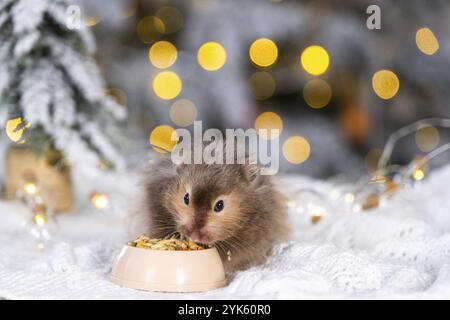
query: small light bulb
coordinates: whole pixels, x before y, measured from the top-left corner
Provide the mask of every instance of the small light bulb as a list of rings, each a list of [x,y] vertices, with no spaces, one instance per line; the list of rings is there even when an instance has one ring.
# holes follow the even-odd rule
[[[425,174],[423,170],[421,169],[416,169],[414,170],[412,175],[414,180],[419,181],[423,180],[425,176]]]
[[[326,210],[324,208],[317,206],[315,206],[311,208],[310,213],[311,221],[312,223],[316,223],[320,221],[326,214]]]
[[[28,183],[25,183],[23,188],[26,193],[30,195],[32,195],[36,194],[37,190],[37,187],[35,183],[31,182],[26,182]]]
[[[346,193],[344,197],[345,202],[349,203],[353,203],[355,200],[355,195],[353,193],[349,192],[350,193]]]
[[[33,218],[34,223],[39,227],[41,227],[45,226],[47,222],[47,218],[46,215],[42,213],[37,213],[39,214],[35,214]]]
[[[105,209],[107,206],[108,208],[109,201],[108,197],[106,194],[98,193],[93,193],[91,196],[91,202],[94,207],[98,209]]]

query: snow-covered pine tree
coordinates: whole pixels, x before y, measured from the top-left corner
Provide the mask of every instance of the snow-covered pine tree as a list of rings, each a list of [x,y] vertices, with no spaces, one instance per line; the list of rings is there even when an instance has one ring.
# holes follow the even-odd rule
[[[123,160],[118,149],[118,144],[115,138],[119,138],[117,121],[125,118],[125,109],[106,94],[102,78],[92,56],[95,50],[95,42],[89,30],[81,23],[80,28],[71,30],[67,26],[69,1],[64,0],[0,0],[0,126],[4,126],[9,120],[20,118],[16,131],[29,124],[24,132],[25,144],[42,154],[54,149],[61,150],[71,165],[81,163],[96,166],[101,163],[117,168],[123,166]]]

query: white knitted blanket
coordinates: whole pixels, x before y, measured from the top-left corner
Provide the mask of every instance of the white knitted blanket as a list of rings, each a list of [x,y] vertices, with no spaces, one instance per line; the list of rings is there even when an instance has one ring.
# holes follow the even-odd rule
[[[231,275],[228,287],[209,292],[193,294],[175,294],[146,292],[118,287],[108,280],[113,262],[125,240],[120,216],[105,212],[101,213],[86,209],[74,214],[61,216],[58,220],[60,226],[59,239],[51,249],[40,253],[23,243],[23,233],[18,228],[21,208],[18,204],[0,202],[0,297],[11,299],[182,299],[258,298],[267,299],[366,298],[450,298],[450,172],[450,165],[437,171],[416,188],[401,192],[388,201],[379,209],[361,213],[345,213],[337,209],[316,225],[312,225],[293,208],[291,215],[296,233],[295,240],[279,245],[266,265]],[[331,195],[335,187],[328,183],[310,180],[302,177],[290,177],[281,179],[281,184],[288,193],[295,188],[305,186],[318,189]]]

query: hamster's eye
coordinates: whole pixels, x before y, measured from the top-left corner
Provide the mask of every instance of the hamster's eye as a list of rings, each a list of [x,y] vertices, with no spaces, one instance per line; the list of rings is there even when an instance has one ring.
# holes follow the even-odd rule
[[[187,193],[185,194],[183,199],[185,204],[188,205],[189,205],[189,193]]]
[[[223,210],[224,206],[224,202],[221,200],[219,200],[219,202],[218,200],[214,206],[214,211],[217,212],[221,212]]]

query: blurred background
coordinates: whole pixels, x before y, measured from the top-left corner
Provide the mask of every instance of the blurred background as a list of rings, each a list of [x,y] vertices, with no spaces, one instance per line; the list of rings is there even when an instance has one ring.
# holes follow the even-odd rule
[[[95,58],[107,83],[107,93],[127,108],[126,133],[126,152],[129,166],[141,166],[149,151],[149,136],[158,126],[167,125],[173,128],[184,127],[191,129],[193,120],[203,120],[203,128],[232,128],[273,127],[282,129],[280,144],[283,148],[281,172],[294,172],[322,178],[343,174],[351,178],[372,171],[390,134],[401,127],[420,119],[450,117],[449,99],[450,95],[450,2],[445,0],[429,2],[415,0],[371,1],[247,0],[242,1],[222,0],[115,0],[105,1],[75,0],[98,44]],[[394,151],[393,162],[403,164],[447,141],[448,131],[427,125],[401,141]],[[371,14],[366,11],[371,4],[380,7],[379,21],[381,29],[368,29],[367,22]],[[446,162],[449,158],[444,155],[436,161]]]

